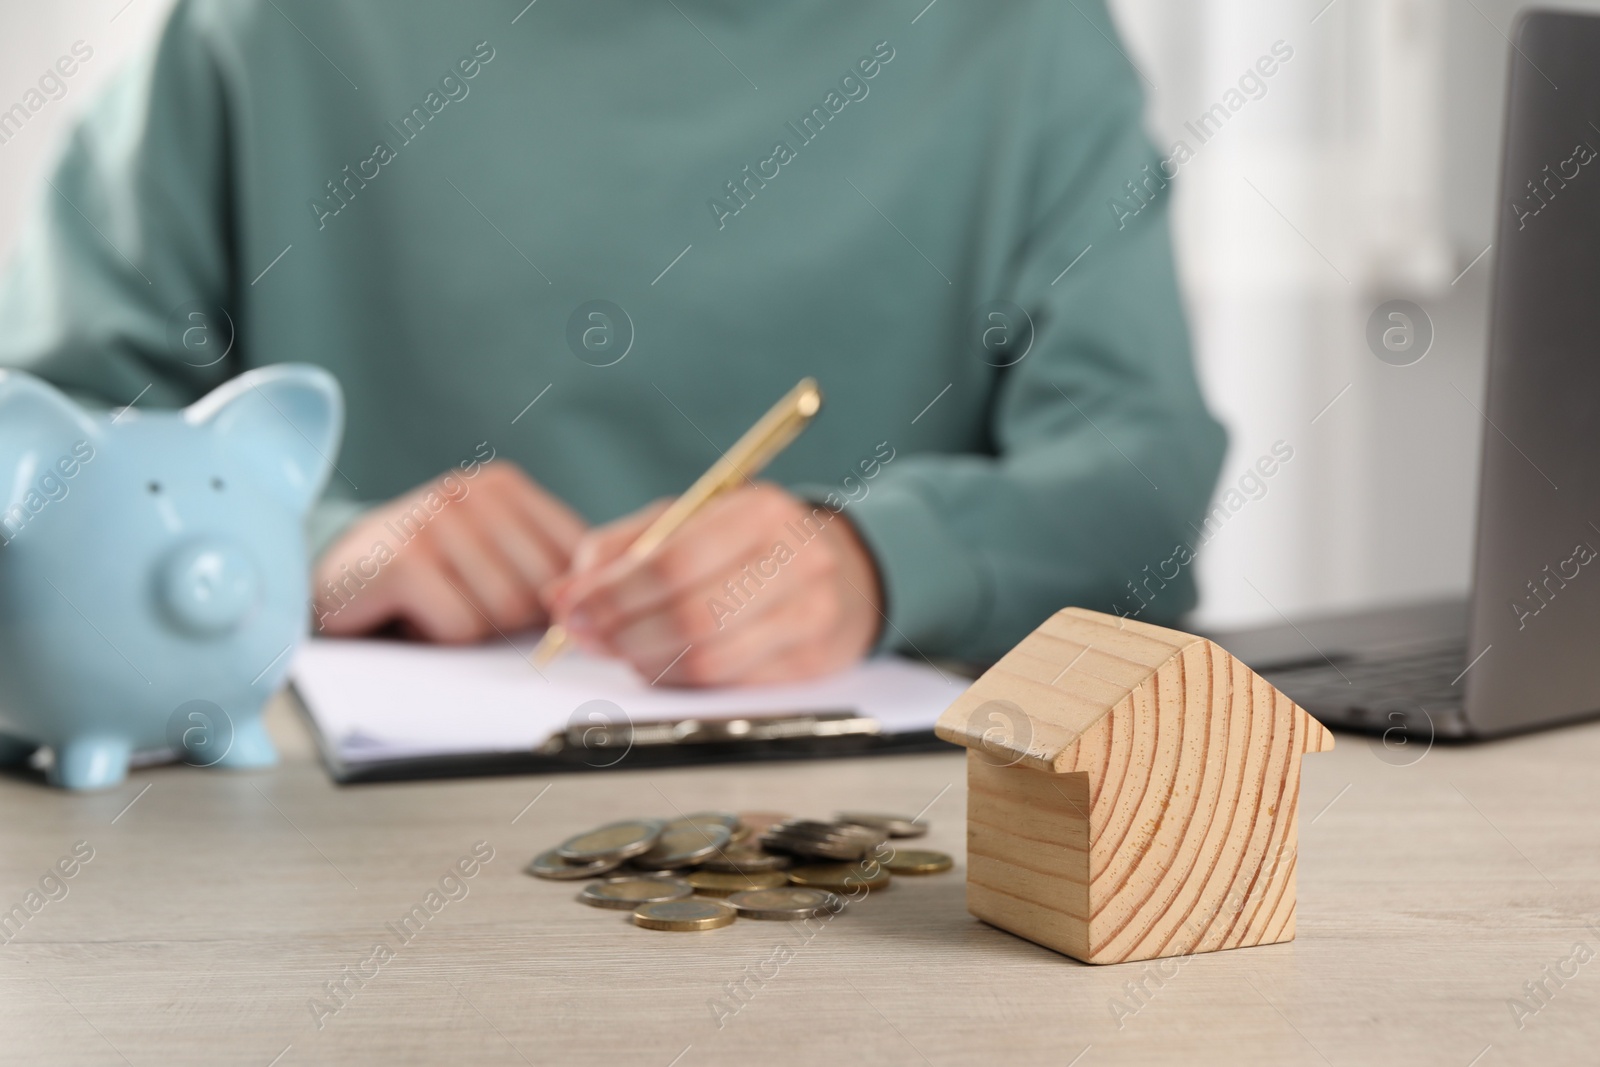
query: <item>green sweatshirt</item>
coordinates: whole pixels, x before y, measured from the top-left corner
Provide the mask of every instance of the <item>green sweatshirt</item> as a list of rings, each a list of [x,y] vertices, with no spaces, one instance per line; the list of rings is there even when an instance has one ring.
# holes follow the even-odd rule
[[[887,600],[886,645],[931,656],[991,659],[1066,604],[1171,620],[1195,601],[1190,567],[1150,580],[1206,508],[1225,438],[1202,404],[1190,360],[1165,219],[1170,189],[1140,128],[1140,92],[1101,2],[861,0],[520,1],[180,0],[150,57],[125,72],[75,131],[41,196],[0,290],[0,360],[104,405],[182,406],[246,367],[312,361],[335,373],[347,394],[348,433],[311,535],[322,546],[361,510],[485,453],[512,460],[595,523],[683,489],[800,376],[815,375],[828,397],[819,421],[769,468],[770,478],[842,507],[877,558]]]

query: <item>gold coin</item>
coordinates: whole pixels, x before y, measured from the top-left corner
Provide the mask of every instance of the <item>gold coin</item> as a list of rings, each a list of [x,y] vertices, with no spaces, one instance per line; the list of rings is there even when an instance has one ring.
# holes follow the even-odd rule
[[[937,851],[918,849],[895,850],[893,855],[884,860],[883,864],[894,874],[913,875],[938,873],[951,869],[953,860],[951,856]]]
[[[876,860],[869,859],[855,863],[816,864],[797,867],[787,872],[788,879],[796,885],[839,891],[853,891],[860,887],[879,889],[887,887],[891,880],[890,872]]]
[[[787,874],[780,871],[727,872],[701,869],[691,872],[684,878],[698,893],[722,897],[741,891],[781,887],[788,884]]]
[[[718,823],[693,824],[680,821],[676,826],[669,824],[661,833],[649,851],[637,857],[633,862],[642,866],[661,868],[684,867],[714,856],[731,842],[731,832],[726,826]]]
[[[589,885],[578,895],[581,902],[597,907],[631,911],[642,904],[684,899],[692,895],[694,888],[682,880],[647,876],[628,876]]]
[[[729,900],[743,918],[770,920],[796,920],[815,916],[825,911],[837,913],[845,906],[844,899],[829,891],[804,887],[790,887],[744,891],[734,894]]]
[[[571,861],[589,861],[597,859],[626,859],[650,850],[660,835],[663,824],[657,820],[628,820],[615,823],[572,837],[557,848],[557,853],[561,858]]]
[[[739,912],[731,906],[720,902],[695,898],[644,904],[633,911],[633,922],[643,928],[668,931],[700,931],[721,928],[734,922]]]
[[[614,859],[599,859],[585,862],[577,861],[567,861],[558,856],[556,849],[550,849],[536,856],[528,866],[527,872],[537,877],[555,880],[573,880],[591,877],[607,873],[617,868],[622,861]]]

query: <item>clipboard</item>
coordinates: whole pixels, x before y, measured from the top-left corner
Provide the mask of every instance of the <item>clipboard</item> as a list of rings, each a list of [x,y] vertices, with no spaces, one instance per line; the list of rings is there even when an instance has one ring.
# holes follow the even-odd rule
[[[451,648],[372,640],[312,640],[300,650],[291,669],[290,694],[314,737],[322,761],[336,783],[352,784],[497,775],[540,774],[948,751],[950,746],[933,735],[933,721],[969,682],[963,673],[885,656],[818,682],[727,690],[665,690],[647,686],[622,666],[573,654],[540,671],[527,659],[535,643],[530,635],[497,647]]]

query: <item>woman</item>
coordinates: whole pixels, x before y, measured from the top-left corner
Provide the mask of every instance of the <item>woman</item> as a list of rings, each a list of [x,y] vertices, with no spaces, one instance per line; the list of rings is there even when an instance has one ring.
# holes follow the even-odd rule
[[[244,368],[295,359],[323,364],[340,378],[348,400],[348,436],[310,534],[319,553],[313,605],[323,633],[355,634],[395,625],[428,640],[471,641],[553,620],[664,684],[728,684],[801,678],[842,667],[876,647],[975,660],[993,658],[1066,603],[1110,610],[1202,513],[1220,462],[1224,434],[1203,407],[1189,359],[1154,154],[1140,131],[1140,93],[1101,3],[833,3],[392,4],[373,0],[180,0],[153,55],[119,80],[72,137],[0,291],[0,360],[108,404],[182,405]],[[641,564],[619,555],[664,496],[679,492],[801,375],[817,376],[829,398],[819,421],[755,483],[718,501]],[[1188,571],[1166,582],[1146,617],[1162,622],[1194,603]]]

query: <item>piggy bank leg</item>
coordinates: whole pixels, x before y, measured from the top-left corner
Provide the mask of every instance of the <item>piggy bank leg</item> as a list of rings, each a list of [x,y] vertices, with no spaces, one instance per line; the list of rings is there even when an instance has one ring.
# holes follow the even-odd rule
[[[7,734],[0,734],[0,766],[9,766],[26,762],[39,747],[37,743]]]
[[[235,723],[232,742],[225,754],[215,762],[214,766],[239,769],[274,767],[278,761],[277,752],[258,714],[253,714]]]
[[[86,737],[78,738],[56,747],[54,763],[50,768],[47,777],[51,784],[74,790],[102,789],[120,784],[126,777],[131,747],[126,738]]]

